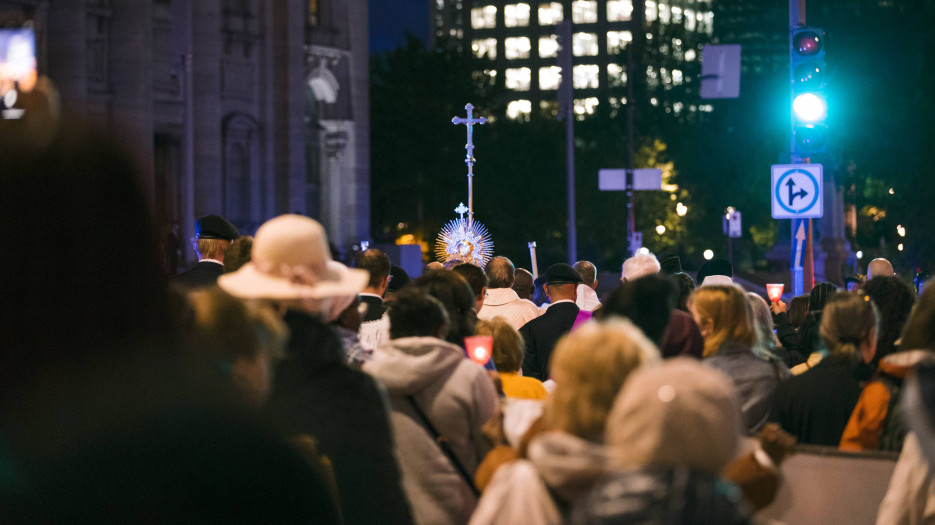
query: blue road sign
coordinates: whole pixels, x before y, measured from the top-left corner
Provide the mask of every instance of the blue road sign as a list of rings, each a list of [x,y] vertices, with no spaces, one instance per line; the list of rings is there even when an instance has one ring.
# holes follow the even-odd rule
[[[822,185],[822,164],[792,164],[790,165],[772,165],[771,170],[772,179],[771,190],[771,210],[773,219],[800,218],[818,218],[822,216],[823,212],[821,189]]]
[[[809,219],[793,219],[792,224],[792,252],[790,264],[790,269],[802,268],[805,254],[806,243],[809,224]]]

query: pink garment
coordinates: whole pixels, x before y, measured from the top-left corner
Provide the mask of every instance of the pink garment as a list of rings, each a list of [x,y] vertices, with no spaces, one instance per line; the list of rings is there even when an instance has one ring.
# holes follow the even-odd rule
[[[575,331],[581,324],[583,324],[592,319],[593,315],[593,312],[584,310],[580,310],[576,318],[570,331],[571,332]]]

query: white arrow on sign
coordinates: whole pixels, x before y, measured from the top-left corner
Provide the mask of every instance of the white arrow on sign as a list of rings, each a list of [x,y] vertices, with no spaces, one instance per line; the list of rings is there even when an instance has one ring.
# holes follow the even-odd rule
[[[804,242],[807,238],[805,228],[806,221],[801,221],[795,235],[796,244],[795,257],[795,262],[794,267],[798,268],[802,267],[802,250]]]

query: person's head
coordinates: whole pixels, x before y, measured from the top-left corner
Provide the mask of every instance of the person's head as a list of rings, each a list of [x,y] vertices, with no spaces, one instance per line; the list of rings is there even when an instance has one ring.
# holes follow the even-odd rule
[[[521,268],[516,270],[514,282],[512,287],[519,297],[519,298],[531,300],[535,289],[534,281],[532,275],[528,270]]]
[[[196,219],[196,233],[193,241],[201,259],[215,259],[223,262],[225,254],[232,244],[240,235],[239,230],[225,218],[214,214],[210,214]]]
[[[570,265],[563,263],[557,263],[552,265],[546,270],[545,277],[544,291],[552,303],[561,300],[568,300],[575,301],[577,297],[577,285],[582,282],[581,276]]]
[[[612,319],[601,323],[585,324],[559,341],[552,355],[550,369],[557,386],[547,399],[543,414],[544,427],[551,430],[561,430],[586,439],[599,442],[603,437],[605,422],[615,397],[631,372],[642,365],[656,362],[660,359],[657,348],[629,321],[622,319]]]
[[[891,276],[895,275],[895,272],[891,262],[884,258],[875,258],[868,264],[867,277],[868,282],[874,278],[884,276]]]
[[[900,348],[907,350],[924,349],[935,351],[935,286],[930,286],[935,280],[930,280],[923,286],[923,291],[911,313],[910,317],[905,326],[901,339]]]
[[[771,312],[769,306],[764,298],[757,294],[749,291],[746,296],[750,309],[751,317],[759,346],[766,349],[770,349],[776,347],[776,340],[774,332],[774,325]]]
[[[492,357],[497,370],[501,372],[517,372],[521,369],[525,351],[525,345],[521,335],[506,320],[498,316],[488,320],[478,320],[475,330],[476,335],[488,335],[493,337]]]
[[[809,296],[804,294],[794,297],[790,302],[787,311],[787,318],[790,324],[793,328],[798,329],[808,312]]]
[[[725,341],[735,341],[751,347],[757,342],[757,337],[744,293],[738,286],[709,285],[696,289],[689,299],[688,306],[704,340],[704,357],[713,356]]]
[[[411,279],[407,272],[402,267],[395,265],[391,265],[390,278],[385,294],[384,292],[384,301],[387,303],[394,301],[396,296],[400,290],[411,282]]]
[[[446,261],[443,266],[444,269],[449,270],[450,270],[461,264],[465,263],[466,262],[460,259],[453,259]]]
[[[866,364],[873,359],[876,349],[876,338],[878,318],[876,307],[869,296],[860,292],[851,293],[843,292],[835,295],[824,305],[820,328],[820,333],[831,355],[843,357],[855,360],[862,358]]]
[[[469,263],[465,263],[455,267],[452,271],[462,276],[468,283],[475,297],[475,311],[480,311],[482,307],[485,298],[488,281],[484,270],[473,264]]]
[[[367,249],[358,256],[355,267],[369,271],[370,277],[365,291],[382,297],[386,290],[390,279],[391,264],[390,259],[386,253],[378,249]]]
[[[229,273],[237,270],[250,261],[253,240],[253,236],[241,236],[233,242],[227,250],[223,261],[224,265],[224,272]]]
[[[811,312],[822,310],[827,302],[839,291],[832,283],[824,282],[813,287],[809,294],[809,298],[808,311]]]
[[[621,316],[630,319],[652,341],[658,345],[669,321],[674,304],[676,289],[670,278],[655,274],[651,274],[637,279],[621,282],[617,287],[607,298],[596,314],[605,319],[611,316]]]
[[[288,332],[282,320],[267,307],[256,304],[247,304],[216,287],[208,287],[190,292],[189,299],[194,315],[192,330],[184,340],[195,362],[203,365],[207,374],[218,376],[232,384],[246,401],[258,406],[266,399],[270,391],[275,362],[283,356]]]
[[[625,260],[622,265],[621,281],[633,280],[644,276],[659,273],[661,266],[655,255],[648,253],[637,253],[637,254]]]
[[[733,269],[732,264],[728,260],[721,258],[713,258],[702,265],[699,269],[696,276],[696,282],[699,287],[714,284],[729,284],[727,280],[732,280],[733,276]],[[705,280],[710,276],[721,276],[716,278],[705,284]]]
[[[423,273],[433,270],[441,270],[445,269],[445,265],[437,261],[433,261],[426,264],[423,269]]]
[[[849,292],[853,292],[858,290],[863,285],[862,281],[859,277],[853,276],[849,276],[844,279],[844,290]]]
[[[732,380],[723,373],[692,358],[676,357],[656,366],[641,368],[632,374],[617,397],[607,421],[605,442],[610,450],[612,462],[618,467],[636,469],[652,465],[663,466],[688,466],[714,473],[718,472],[736,457],[742,428],[740,404],[735,394]]]
[[[425,273],[414,281],[412,287],[435,298],[443,305],[448,317],[449,326],[445,340],[460,346],[464,346],[464,338],[473,334],[476,321],[475,304],[475,297],[469,285],[461,275],[447,270],[436,270]],[[392,328],[393,320],[391,316],[390,321]]]
[[[449,324],[449,319],[444,305],[437,299],[417,287],[409,287],[399,292],[394,306],[388,313],[390,320],[390,339],[397,339],[407,337],[428,337],[445,338]]]
[[[32,131],[0,123],[0,163],[4,188],[0,192],[0,245],[5,247],[0,263],[0,340],[7,352],[0,351],[0,389],[11,387],[15,381],[28,381],[29,374],[55,368],[71,374],[90,361],[116,364],[124,356],[149,348],[173,346],[166,277],[158,250],[159,245],[149,203],[134,160],[115,138],[91,126],[73,120],[49,123]]]
[[[487,264],[485,270],[489,289],[511,288],[514,284],[516,270],[510,259],[502,256],[498,256],[492,258]]]
[[[584,284],[594,289],[597,285],[597,275],[596,266],[589,261],[584,260],[578,261],[572,267],[580,274]]]
[[[877,334],[876,361],[894,351],[895,343],[901,333],[915,301],[915,295],[911,287],[896,276],[880,276],[868,281],[861,290],[871,298],[878,309],[880,331]]]
[[[678,294],[676,302],[676,308],[687,313],[689,312],[687,305],[688,299],[692,292],[696,287],[694,279],[688,274],[684,272],[678,272],[673,274],[673,277],[678,287]]]
[[[360,296],[355,294],[333,298],[330,303],[327,318],[328,322],[334,325],[354,332],[358,332],[363,321],[363,316],[359,308],[361,303]]]
[[[682,269],[679,257],[675,248],[671,247],[666,247],[656,255],[660,265],[660,273],[668,275],[674,275],[682,272]]]

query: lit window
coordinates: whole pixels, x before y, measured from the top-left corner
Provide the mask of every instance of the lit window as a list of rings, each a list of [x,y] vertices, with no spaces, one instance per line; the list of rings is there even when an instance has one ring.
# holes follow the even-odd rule
[[[668,24],[671,19],[671,15],[668,4],[660,3],[658,5],[658,17],[661,23]]]
[[[509,37],[504,40],[504,52],[507,59],[529,58],[531,47],[530,41],[528,37]]]
[[[694,49],[690,49],[685,51],[685,60],[688,61],[694,61],[696,58],[696,52]]]
[[[709,35],[713,35],[713,22],[714,14],[710,11],[705,13],[704,18],[704,31]]]
[[[488,5],[483,7],[475,8],[471,9],[471,20],[472,28],[476,29],[489,28],[495,27],[496,21],[496,17],[497,7]]]
[[[573,67],[573,86],[575,89],[596,88],[599,86],[599,65],[587,64],[585,65],[578,65]]]
[[[609,85],[612,87],[624,86],[626,82],[626,73],[623,67],[617,64],[612,63],[607,65],[608,79]]]
[[[539,88],[543,90],[553,90],[558,89],[561,81],[561,68],[557,66],[552,66],[548,67],[543,67],[539,69]]]
[[[538,10],[539,25],[554,25],[562,21],[563,21],[563,11],[562,4],[558,2],[550,2],[552,3],[540,4]]]
[[[590,97],[583,99],[576,99],[573,101],[575,114],[580,116],[593,114],[599,102],[597,97]]]
[[[606,5],[607,7],[607,16],[608,22],[628,21],[631,19],[633,7],[632,0],[608,0]]]
[[[681,8],[677,6],[672,6],[671,10],[672,16],[672,22],[677,24],[682,22],[683,18],[683,12]]]
[[[681,85],[684,79],[682,71],[677,69],[671,70],[672,82],[675,85]]]
[[[505,85],[507,89],[522,91],[526,91],[530,89],[531,75],[531,69],[523,67],[525,68],[513,68],[505,70]]]
[[[685,13],[685,29],[688,31],[695,31],[697,22],[696,16],[694,11],[690,9],[686,9],[684,15]]]
[[[597,1],[593,0],[574,0],[572,3],[572,21],[577,24],[582,23],[593,23],[597,22]]]
[[[527,116],[531,113],[531,101],[527,100],[515,100],[508,103],[507,110],[507,114],[508,118],[515,119],[521,118]]]
[[[540,37],[538,46],[539,52],[539,57],[545,58],[557,56],[559,46],[557,38],[555,35],[544,37]]]
[[[655,21],[657,18],[657,7],[656,2],[651,0],[647,0],[645,4],[645,17],[648,22]]]
[[[597,35],[593,33],[575,33],[572,38],[573,42],[573,56],[595,56],[599,54]]]
[[[513,4],[504,6],[504,23],[506,27],[511,27],[528,26],[530,18],[530,8],[529,4]]]
[[[472,45],[472,50],[475,56],[480,57],[484,57],[492,59],[496,59],[496,47],[497,41],[494,37],[485,39],[473,40]]]
[[[625,50],[626,45],[632,41],[632,33],[629,31],[609,31],[607,34],[607,53],[610,55],[616,55]]]

